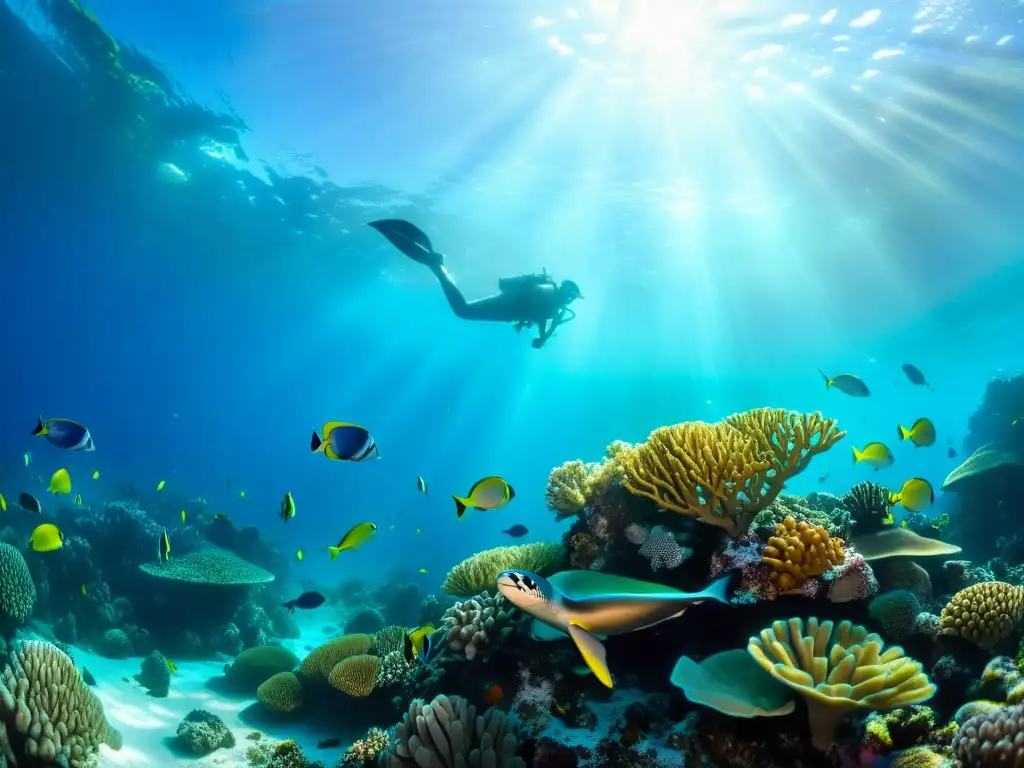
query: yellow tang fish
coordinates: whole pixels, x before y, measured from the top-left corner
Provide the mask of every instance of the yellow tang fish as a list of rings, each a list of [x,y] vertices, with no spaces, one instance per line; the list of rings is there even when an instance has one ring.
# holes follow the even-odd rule
[[[181,510],[180,515],[180,519],[182,524],[185,524],[187,520],[187,515],[185,510]]]
[[[162,490],[165,486],[165,480],[161,480],[157,483],[156,487],[156,491],[158,491]]]
[[[888,467],[892,465],[894,460],[891,451],[883,444],[879,442],[874,442],[867,444],[861,451],[853,446],[853,463],[856,464],[863,462],[871,466],[876,470]]]
[[[165,530],[160,537],[158,543],[158,560],[165,563],[170,559],[170,546],[169,537],[167,531]]]
[[[913,478],[906,481],[899,492],[890,495],[890,504],[900,503],[909,512],[921,512],[929,507],[934,501],[934,491],[928,480],[921,478]]]
[[[7,511],[7,503],[5,498],[1,492],[0,495],[0,511],[5,512]]]
[[[302,561],[304,557],[304,550],[300,548],[296,550],[296,557],[298,561]]]
[[[37,552],[50,552],[61,548],[64,541],[64,535],[57,526],[50,523],[45,523],[38,526],[32,533],[30,539],[30,544],[32,549]]]
[[[97,480],[100,478],[100,474],[99,470],[95,470],[93,474],[92,473],[92,478],[93,480]]]
[[[927,447],[933,445],[936,439],[936,431],[932,422],[927,418],[918,418],[909,430],[901,425],[898,425],[898,439],[901,441],[908,439],[917,447]]]
[[[464,514],[467,508],[482,510],[493,510],[502,507],[511,501],[515,496],[514,490],[502,477],[490,476],[476,482],[465,497],[453,496],[456,505],[457,515],[460,519]]]
[[[61,468],[56,471],[52,476],[48,485],[47,490],[55,495],[62,494],[69,494],[71,489],[71,479],[67,469]]]
[[[347,550],[353,550],[361,546],[371,539],[378,527],[372,522],[363,522],[353,527],[342,537],[337,546],[332,547],[328,547],[332,561],[337,557],[340,552]]]
[[[77,494],[75,498],[74,503],[77,505],[82,505],[83,503],[83,498],[81,494]]]

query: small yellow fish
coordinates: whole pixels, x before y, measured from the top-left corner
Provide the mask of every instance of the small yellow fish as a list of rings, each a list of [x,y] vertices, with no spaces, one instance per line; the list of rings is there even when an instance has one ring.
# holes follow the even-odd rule
[[[420,657],[428,640],[429,636],[433,634],[435,630],[434,626],[430,625],[425,625],[411,631],[405,635],[404,644],[404,656],[407,662],[411,664],[416,658]]]
[[[296,557],[298,561],[302,561],[304,557],[304,551],[302,548],[298,548],[296,552]]]
[[[30,466],[31,462],[31,455],[30,451],[23,454],[24,465],[26,468]]]
[[[177,674],[177,667],[175,663],[169,659],[164,658],[169,671],[173,674]]]
[[[99,470],[95,470],[93,474],[92,473],[92,478],[93,480],[97,480],[100,478],[100,474]]]
[[[240,498],[244,499],[245,497],[246,499],[246,493],[243,489],[241,492],[240,490]]]
[[[165,563],[170,559],[170,546],[169,537],[167,531],[165,530],[160,537],[158,543],[158,560]]]
[[[287,522],[294,518],[296,511],[295,503],[291,493],[287,491],[280,505],[280,516],[283,521]]]
[[[415,532],[417,534],[421,534],[421,529],[419,528],[417,528]]]
[[[918,418],[909,430],[901,425],[898,426],[898,437],[900,441],[908,439],[917,447],[927,447],[933,445],[936,439],[936,431],[932,422],[927,418]]]
[[[0,511],[5,512],[7,511],[7,503],[5,498],[1,492],[0,495]]]
[[[64,535],[57,526],[50,523],[45,523],[38,526],[32,533],[30,539],[30,544],[32,549],[37,552],[50,552],[61,548],[64,541]]]
[[[180,519],[182,524],[185,524],[187,521],[187,515],[185,510],[181,510],[180,515]]]
[[[467,509],[471,508],[485,511],[501,508],[510,502],[515,496],[515,490],[501,477],[491,476],[477,481],[471,488],[466,497],[453,496],[456,506],[457,515],[460,519]]]
[[[156,487],[156,491],[161,491],[165,486],[165,480],[162,480],[157,483]]]
[[[71,480],[67,469],[61,468],[56,471],[52,476],[48,485],[47,490],[55,495],[62,494],[69,494],[71,489]]]
[[[75,498],[74,502],[77,506],[83,504],[83,498],[81,494],[77,494]]]
[[[934,501],[934,491],[928,480],[921,478],[913,478],[906,481],[899,492],[890,495],[890,504],[900,503],[908,512],[921,512],[929,507]]]
[[[352,528],[342,537],[337,546],[333,547],[328,547],[332,562],[342,551],[349,550],[353,550],[361,546],[371,539],[378,527],[372,522],[364,522],[358,524]]]
[[[417,571],[421,574],[425,574],[429,571],[425,568],[421,568]]]
[[[883,444],[879,442],[874,442],[867,444],[861,451],[853,446],[853,463],[856,464],[863,462],[871,466],[876,470],[888,467],[892,465],[894,460],[891,451]]]
[[[87,594],[87,589],[85,584],[83,583],[81,586],[81,594],[84,596],[88,595]]]

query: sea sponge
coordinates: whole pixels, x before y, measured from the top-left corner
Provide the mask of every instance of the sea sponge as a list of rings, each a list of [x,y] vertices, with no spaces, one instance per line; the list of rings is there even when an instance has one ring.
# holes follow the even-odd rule
[[[582,461],[576,460],[564,463],[550,472],[545,493],[546,508],[556,513],[559,520],[574,516],[583,510],[587,502],[587,487],[589,479],[588,469]]]
[[[414,700],[400,723],[396,724],[391,744],[379,757],[378,768],[463,768],[467,766],[497,768],[526,768],[525,760],[515,756],[520,744],[519,734],[515,726],[501,710],[490,708],[483,715],[477,716],[475,707],[470,705],[462,697],[438,695],[429,705],[420,699]]]
[[[275,578],[273,574],[241,558],[226,549],[210,548],[186,554],[179,558],[172,558],[165,562],[160,561],[140,564],[139,569],[148,574],[158,578],[195,584],[220,585],[254,585],[272,582]]]
[[[22,553],[15,547],[5,542],[0,542],[0,631],[6,634],[23,625],[33,612],[37,594],[29,568]]]
[[[328,675],[328,682],[336,689],[354,697],[365,697],[372,693],[376,686],[382,663],[379,657],[367,654],[360,654],[345,659],[334,667]]]
[[[203,756],[222,748],[232,748],[235,744],[235,738],[233,734],[220,717],[205,710],[196,709],[189,712],[179,724],[176,730],[176,741],[179,748],[194,755]]]
[[[280,672],[292,672],[299,664],[299,658],[286,648],[276,645],[264,645],[248,648],[239,653],[231,663],[224,668],[224,675],[231,684],[252,690]]]
[[[341,636],[319,646],[309,653],[301,663],[300,670],[303,676],[312,680],[326,680],[332,669],[339,663],[348,657],[368,653],[373,643],[373,636],[365,634],[350,634]]]
[[[10,764],[17,765],[20,758],[26,757],[26,764],[49,763],[72,768],[84,768],[97,765],[96,753],[101,743],[119,751],[122,745],[122,735],[107,723],[100,700],[92,694],[70,657],[55,646],[42,641],[27,641],[16,646],[0,676],[0,748]],[[23,754],[14,754],[17,747]]]
[[[915,631],[916,619],[921,610],[920,602],[915,594],[907,590],[894,590],[879,595],[869,602],[868,612],[870,616],[881,624],[885,637],[892,641],[899,642],[906,639]]]
[[[393,625],[384,628],[376,632],[372,636],[371,645],[368,653],[382,657],[386,656],[392,652],[404,650],[405,636],[410,630],[402,626]]]
[[[442,586],[443,592],[464,597],[495,589],[497,576],[503,570],[525,570],[544,576],[550,575],[561,565],[565,555],[564,550],[560,543],[539,542],[530,544],[498,547],[477,553],[453,567],[449,572]]]
[[[940,618],[940,634],[959,636],[974,643],[983,649],[989,650],[1013,633],[1024,612],[1024,587],[1017,587],[1004,582],[990,581],[972,585],[956,593],[942,611]]]
[[[923,702],[931,698],[936,689],[922,670],[921,664],[906,657],[898,645],[885,650],[882,638],[846,620],[835,627],[832,621],[793,618],[788,621],[777,621],[748,642],[747,650],[764,669],[796,691],[806,701],[812,742],[817,749],[827,751],[833,742],[835,730],[841,719],[855,709],[883,710]]]
[[[292,671],[283,671],[275,674],[258,686],[256,693],[257,700],[267,709],[274,712],[285,714],[291,714],[301,709],[303,701],[301,681]]]
[[[953,740],[952,751],[964,768],[983,768],[987,766],[1005,766],[1013,768],[1024,766],[1024,705],[998,709],[993,712],[972,717],[964,723]]]
[[[826,529],[820,526],[812,526],[805,522],[798,523],[794,518],[788,517],[775,527],[775,535],[771,537],[763,553],[762,561],[772,568],[771,579],[777,588],[784,591],[794,589],[810,577],[822,575],[833,567],[844,563],[845,557],[842,538],[830,537]]]

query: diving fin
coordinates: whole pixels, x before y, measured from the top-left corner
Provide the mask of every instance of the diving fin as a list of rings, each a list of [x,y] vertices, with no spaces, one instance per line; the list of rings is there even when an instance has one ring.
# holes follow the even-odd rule
[[[581,627],[575,624],[570,624],[567,632],[576,645],[587,665],[601,683],[609,688],[613,688],[614,684],[606,662],[606,649],[596,637]]]
[[[428,236],[416,226],[406,221],[398,219],[386,219],[372,222],[367,224],[378,231],[395,247],[408,257],[419,263],[434,267],[442,265],[443,261],[441,254],[436,253]]]

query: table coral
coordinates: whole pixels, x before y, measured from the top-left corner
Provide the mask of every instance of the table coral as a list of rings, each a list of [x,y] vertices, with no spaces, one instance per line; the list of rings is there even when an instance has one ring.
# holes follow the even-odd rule
[[[922,670],[921,664],[906,657],[898,645],[884,651],[884,641],[864,628],[845,620],[836,626],[830,621],[819,622],[815,617],[805,621],[795,618],[788,621],[777,621],[748,642],[748,651],[766,671],[791,687],[806,701],[812,742],[817,749],[826,751],[834,741],[834,732],[842,718],[856,709],[883,710],[927,701],[936,690]]]
[[[1024,615],[1024,587],[1017,587],[1004,582],[992,581],[973,585],[957,592],[943,609],[940,619],[940,634],[960,636],[984,649],[990,649],[1014,633],[1017,624]]]
[[[798,523],[794,518],[788,517],[776,526],[775,535],[770,538],[762,556],[763,561],[772,568],[772,581],[781,590],[790,590],[796,588],[810,577],[822,575],[834,566],[841,565],[845,559],[842,539],[830,536],[824,527],[811,525],[803,521]]]

